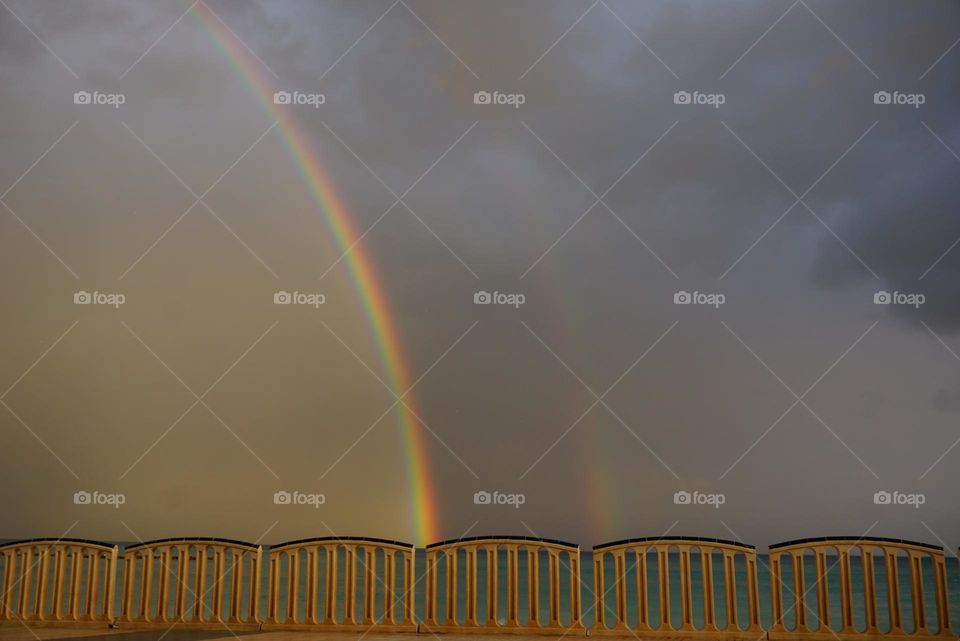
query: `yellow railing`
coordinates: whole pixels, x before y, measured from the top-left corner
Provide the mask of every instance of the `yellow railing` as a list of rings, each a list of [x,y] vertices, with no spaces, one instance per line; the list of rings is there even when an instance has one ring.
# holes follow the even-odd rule
[[[430,631],[522,632],[527,633],[582,630],[580,599],[580,560],[578,546],[562,542],[524,537],[476,537],[433,544],[426,547],[426,596],[423,626]],[[568,575],[566,605],[564,609],[561,573]],[[569,620],[562,620],[561,611],[570,612]],[[440,582],[441,572],[444,576],[443,586]],[[460,600],[461,593],[464,597],[462,608]],[[482,602],[484,611],[481,616],[480,606]]]
[[[355,537],[325,537],[288,542],[270,548],[268,603],[264,629],[311,627],[317,626],[344,629],[353,627],[366,630],[372,627],[392,631],[415,631],[414,610],[414,546],[387,540]]]
[[[681,537],[677,538],[643,538],[608,543],[593,547],[596,622],[591,634],[653,634],[663,637],[740,638],[763,636],[760,624],[756,553],[752,546],[714,539]],[[746,617],[740,616],[736,577],[738,557],[746,580]],[[671,621],[671,593],[679,593],[680,602],[678,626]],[[724,615],[718,618],[716,581],[722,579],[721,595]],[[635,599],[628,600],[628,587],[634,586]],[[694,584],[701,585],[700,594],[694,595]],[[695,612],[695,599],[700,601],[701,607]],[[613,567],[612,573],[607,571],[608,561]],[[613,608],[607,606],[612,595]],[[651,573],[657,578],[650,582]]]
[[[185,538],[159,540],[129,546],[123,551],[124,571],[121,621],[128,624],[162,624],[185,623],[200,625],[253,625],[259,623],[260,575],[263,552],[261,548],[252,544],[216,538]]]
[[[903,637],[950,636],[944,552],[940,547],[900,540],[875,538],[820,538],[787,542],[770,547],[770,563],[773,624],[768,635],[772,639],[822,638],[827,639],[861,639],[867,637]],[[854,600],[860,591],[855,588],[853,574],[856,567],[862,582],[864,624],[858,628],[854,621]],[[839,620],[831,620],[830,587],[835,582],[840,595]],[[879,595],[885,594],[887,620],[882,622],[878,616]],[[933,595],[924,593],[924,573],[932,577]],[[912,616],[907,620],[903,601],[907,594]],[[928,613],[933,617],[933,629],[929,626]],[[928,608],[929,596],[933,604],[932,612]]]
[[[125,547],[121,583],[117,546],[76,539],[38,539],[0,545],[0,623],[17,624],[156,626],[406,632],[552,633],[581,635],[588,632],[582,621],[580,551],[576,545],[528,537],[477,537],[436,543],[419,552],[409,544],[372,538],[330,537],[287,542],[264,551],[260,546],[225,539],[203,538],[164,539]],[[945,554],[938,546],[892,539],[818,538],[771,545],[768,565],[760,560],[752,546],[713,539],[677,537],[666,539],[633,539],[598,545],[593,550],[593,634],[657,638],[843,641],[951,637]],[[764,631],[759,615],[758,562],[770,580],[771,621]]]
[[[79,539],[36,539],[0,545],[0,560],[2,567],[0,578],[0,620],[31,622],[109,622],[112,618],[117,558],[117,547]]]

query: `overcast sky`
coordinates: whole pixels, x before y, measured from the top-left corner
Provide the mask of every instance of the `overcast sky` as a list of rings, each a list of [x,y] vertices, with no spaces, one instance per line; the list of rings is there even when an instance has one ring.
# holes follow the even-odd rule
[[[960,4],[944,1],[587,1],[149,2],[7,0],[0,10],[0,275],[0,409],[2,538],[72,535],[111,541],[208,534],[270,543],[331,533],[417,540],[408,457],[392,385],[342,248],[286,146],[276,113],[296,123],[302,144],[316,154],[362,238],[351,251],[367,257],[382,286],[413,389],[404,398],[416,412],[438,537],[486,534],[536,535],[592,544],[625,537],[671,534],[737,538],[756,544],[827,534],[904,537],[957,548],[960,420]],[[264,76],[269,89],[323,95],[324,103],[265,108],[247,76]],[[274,305],[275,291],[324,294],[323,305]],[[275,505],[277,491],[324,495],[321,507]],[[522,306],[474,304],[479,291],[524,295]],[[74,504],[81,491],[124,495],[123,506]],[[522,495],[522,506],[475,504],[477,491]],[[123,295],[123,305],[74,304],[79,291]],[[74,94],[122,95],[123,104],[74,104]],[[922,506],[875,504],[878,491],[897,492]],[[681,491],[707,496],[720,506],[675,504]],[[475,92],[486,92],[509,104],[476,104]],[[700,294],[690,305],[675,304],[679,292]]]

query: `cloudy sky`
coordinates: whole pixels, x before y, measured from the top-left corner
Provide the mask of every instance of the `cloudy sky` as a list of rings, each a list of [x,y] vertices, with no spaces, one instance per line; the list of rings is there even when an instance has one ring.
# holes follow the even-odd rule
[[[631,536],[704,535],[764,544],[803,536],[868,534],[960,545],[957,499],[960,426],[960,5],[946,1],[468,1],[94,2],[4,0],[0,13],[0,282],[4,331],[0,333],[1,537],[71,536],[124,541],[179,535],[216,535],[270,543],[307,536],[368,535],[413,541],[481,534],[530,534],[590,544]],[[382,296],[392,361],[365,303],[375,284]],[[316,157],[328,200],[317,200],[295,151]],[[275,504],[276,492],[324,495],[322,506]],[[75,504],[76,492],[122,497],[123,506]],[[323,304],[274,304],[276,292],[302,293]],[[475,503],[477,491],[522,506]],[[350,269],[360,260],[373,278],[358,283]],[[273,91],[288,92],[297,104],[273,105]],[[338,215],[353,229],[337,236]]]

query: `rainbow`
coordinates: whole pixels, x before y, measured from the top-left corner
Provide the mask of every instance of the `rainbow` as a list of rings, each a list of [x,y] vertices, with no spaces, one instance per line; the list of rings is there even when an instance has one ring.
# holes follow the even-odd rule
[[[274,87],[261,62],[246,49],[232,31],[201,1],[190,10],[205,27],[258,98],[265,112],[278,123],[276,128],[315,201],[321,208],[338,247],[344,252],[352,248],[344,260],[365,312],[390,384],[398,396],[406,392],[411,384],[397,330],[391,317],[387,299],[370,256],[357,241],[360,236],[351,219],[349,210],[340,196],[332,179],[325,171],[316,152],[289,112],[275,105],[273,99]],[[420,545],[439,540],[439,522],[429,473],[425,435],[413,412],[398,403],[397,408],[398,419],[404,439],[415,529],[416,544]],[[412,400],[404,401],[413,408]]]

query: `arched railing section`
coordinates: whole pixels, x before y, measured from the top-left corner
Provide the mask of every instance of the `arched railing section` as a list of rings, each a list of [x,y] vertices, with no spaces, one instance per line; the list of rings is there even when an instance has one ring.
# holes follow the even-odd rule
[[[579,547],[565,542],[529,537],[471,537],[431,544],[426,547],[426,596],[423,625],[428,631],[532,632],[582,630]]]
[[[0,620],[31,622],[107,622],[112,621],[117,557],[117,548],[103,543],[77,539],[36,539],[0,545],[0,560],[2,567],[0,578]]]
[[[378,629],[385,631],[415,631],[414,608],[414,547],[410,544],[380,539],[356,537],[323,537],[288,542],[270,548],[268,603],[263,629],[314,627]]]
[[[601,544],[593,548],[596,622],[590,633],[615,634],[657,633],[655,635],[710,638],[730,638],[757,637],[763,634],[760,624],[756,556],[755,547],[735,542],[695,537],[641,538]],[[744,594],[737,594],[738,574],[743,575]],[[680,603],[672,602],[678,595]]]
[[[793,541],[770,546],[771,599],[773,622],[770,632],[770,639],[822,638],[827,639],[861,639],[867,637],[905,637],[950,636],[944,552],[941,547],[896,539],[840,537],[826,537]]]
[[[198,537],[155,540],[125,547],[123,555],[123,585],[121,621],[130,624],[160,624],[220,625],[227,623],[237,625],[258,625],[263,548],[253,544],[225,539]]]

